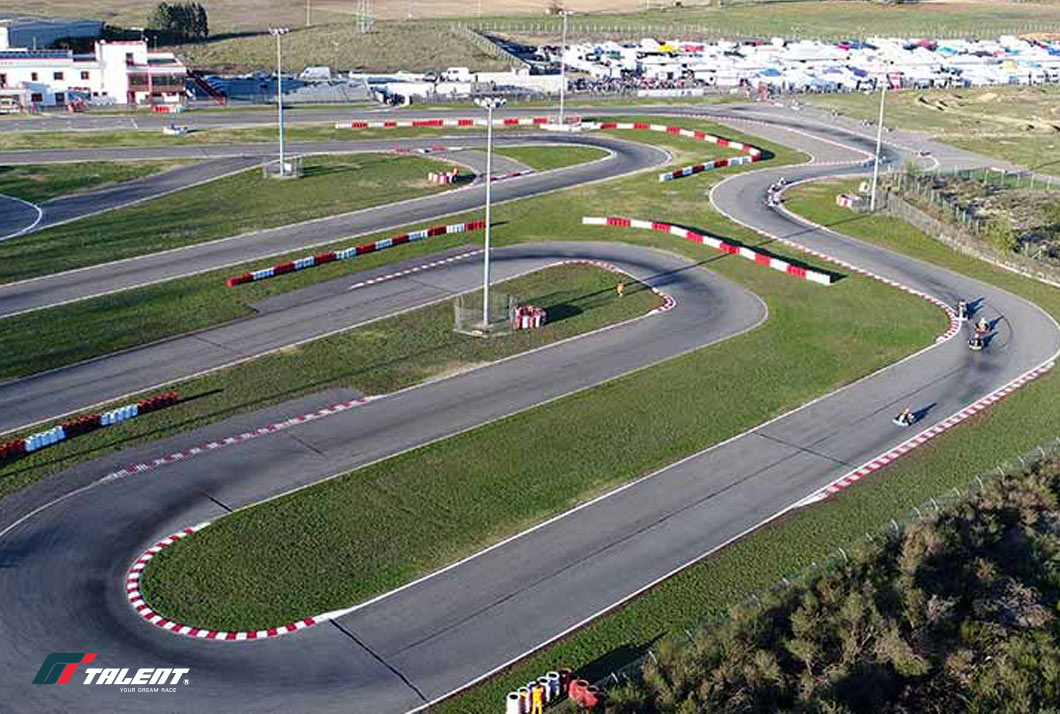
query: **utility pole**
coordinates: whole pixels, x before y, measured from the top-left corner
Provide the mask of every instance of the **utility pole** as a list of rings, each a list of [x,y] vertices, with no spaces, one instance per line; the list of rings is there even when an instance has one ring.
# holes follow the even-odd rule
[[[276,37],[277,49],[277,93],[279,140],[279,173],[282,178],[286,173],[284,154],[284,127],[283,110],[282,87],[282,60],[281,37],[289,32],[289,28],[269,28],[269,32]]]
[[[371,32],[374,28],[374,19],[371,0],[360,0],[358,8],[358,31],[363,34]]]
[[[475,100],[477,104],[487,110],[487,152],[486,175],[485,208],[484,268],[483,287],[483,305],[482,326],[484,331],[489,328],[490,252],[491,196],[492,172],[493,110],[507,103],[504,98],[486,97]]]
[[[565,9],[561,11],[563,18],[563,25],[561,47],[560,51],[561,67],[560,101],[559,122],[561,126],[565,123],[564,115],[565,111],[566,67],[565,56],[567,40],[568,24],[568,18],[571,13]]]
[[[871,187],[870,211],[875,211],[876,205],[877,186],[884,122],[885,99],[889,78],[885,70],[883,80],[883,87],[881,92],[876,147],[872,184]]]
[[[306,18],[305,23],[307,27],[311,26],[311,0],[306,0]]]

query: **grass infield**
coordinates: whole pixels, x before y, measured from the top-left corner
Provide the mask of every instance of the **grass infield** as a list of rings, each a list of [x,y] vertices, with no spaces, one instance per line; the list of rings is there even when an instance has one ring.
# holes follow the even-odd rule
[[[304,177],[295,181],[277,181],[265,178],[257,168],[179,191],[172,194],[44,230],[19,238],[0,242],[0,284],[237,235],[445,191],[452,187],[428,183],[427,172],[449,168],[447,164],[423,157],[380,154],[316,155],[304,159]]]
[[[1060,381],[1055,370],[938,438],[931,441],[823,503],[800,510],[740,540],[710,558],[671,579],[622,608],[465,693],[431,709],[439,714],[489,714],[496,711],[505,694],[529,679],[560,666],[571,666],[593,681],[634,659],[662,634],[695,628],[761,589],[808,566],[811,562],[881,526],[888,519],[954,487],[962,488],[975,476],[1058,435],[1060,420]],[[786,207],[822,225],[834,224],[844,233],[1000,286],[1028,299],[1060,319],[1060,291],[954,252],[900,220],[882,216],[851,218],[852,213],[834,204],[836,193],[854,191],[859,180],[817,182],[798,186],[787,192]]]
[[[86,162],[67,164],[16,165],[0,166],[0,193],[37,203],[60,197],[105,187],[114,184],[145,177],[179,166],[186,165],[189,161],[155,161],[149,162],[116,161],[112,162]]]
[[[507,146],[494,148],[494,152],[518,161],[537,171],[546,171],[589,162],[608,157],[608,152],[600,149],[584,146]]]

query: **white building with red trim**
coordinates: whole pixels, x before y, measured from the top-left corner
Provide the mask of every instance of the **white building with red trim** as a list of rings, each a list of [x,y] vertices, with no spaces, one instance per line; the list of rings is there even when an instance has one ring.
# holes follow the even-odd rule
[[[0,49],[0,109],[28,111],[43,108],[75,106],[82,103],[105,105],[181,104],[185,97],[186,67],[172,52],[149,50],[145,41],[100,41],[95,42],[95,52],[90,55],[78,55],[69,50]]]

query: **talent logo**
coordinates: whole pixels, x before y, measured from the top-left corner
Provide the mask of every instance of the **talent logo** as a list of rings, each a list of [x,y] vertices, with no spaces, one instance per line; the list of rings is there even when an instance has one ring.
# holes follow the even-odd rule
[[[68,683],[77,669],[78,665],[90,663],[95,660],[97,653],[52,653],[46,657],[33,682],[35,684],[57,684],[64,685]]]
[[[183,678],[190,672],[190,668],[140,668],[135,670],[135,674],[129,675],[130,668],[97,668],[87,667],[82,685],[123,685],[122,692],[171,692],[176,690],[171,687],[182,682],[187,686],[188,680]],[[97,658],[97,653],[52,653],[46,657],[33,682],[35,684],[69,684],[79,665],[92,663]],[[128,685],[136,687],[127,689]]]

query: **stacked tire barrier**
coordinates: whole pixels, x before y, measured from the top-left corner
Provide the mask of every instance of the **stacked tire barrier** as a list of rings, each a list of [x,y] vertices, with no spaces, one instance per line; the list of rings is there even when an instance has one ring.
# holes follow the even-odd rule
[[[270,267],[228,278],[227,283],[228,287],[232,287],[302,270],[332,262],[351,259],[363,255],[406,243],[410,243],[436,236],[485,229],[485,220],[433,227],[339,250],[304,257],[296,260],[278,264]]]
[[[527,305],[517,308],[512,327],[515,330],[524,330],[540,328],[547,322],[547,311],[542,308]]]
[[[722,252],[740,256],[760,264],[796,277],[824,285],[830,285],[833,277],[828,273],[801,267],[746,246],[738,246],[727,243],[716,238],[670,224],[619,217],[583,217],[582,221],[583,225],[594,225],[651,230],[671,234],[701,245],[706,245]]]
[[[856,208],[861,202],[861,198],[844,193],[836,196],[836,204],[840,207],[852,209]]]
[[[446,185],[453,184],[456,182],[458,175],[458,169],[454,168],[447,172],[428,172],[428,180],[431,184]]]
[[[176,404],[179,399],[177,392],[168,392],[133,404],[125,405],[104,413],[85,415],[22,439],[14,440],[0,445],[0,462],[33,452],[62,441],[154,411]]]
[[[505,714],[538,714],[547,706],[558,703],[568,696],[575,698],[570,693],[573,689],[575,681],[582,682],[586,680],[572,680],[571,671],[566,669],[552,671],[507,694],[505,708]]]

